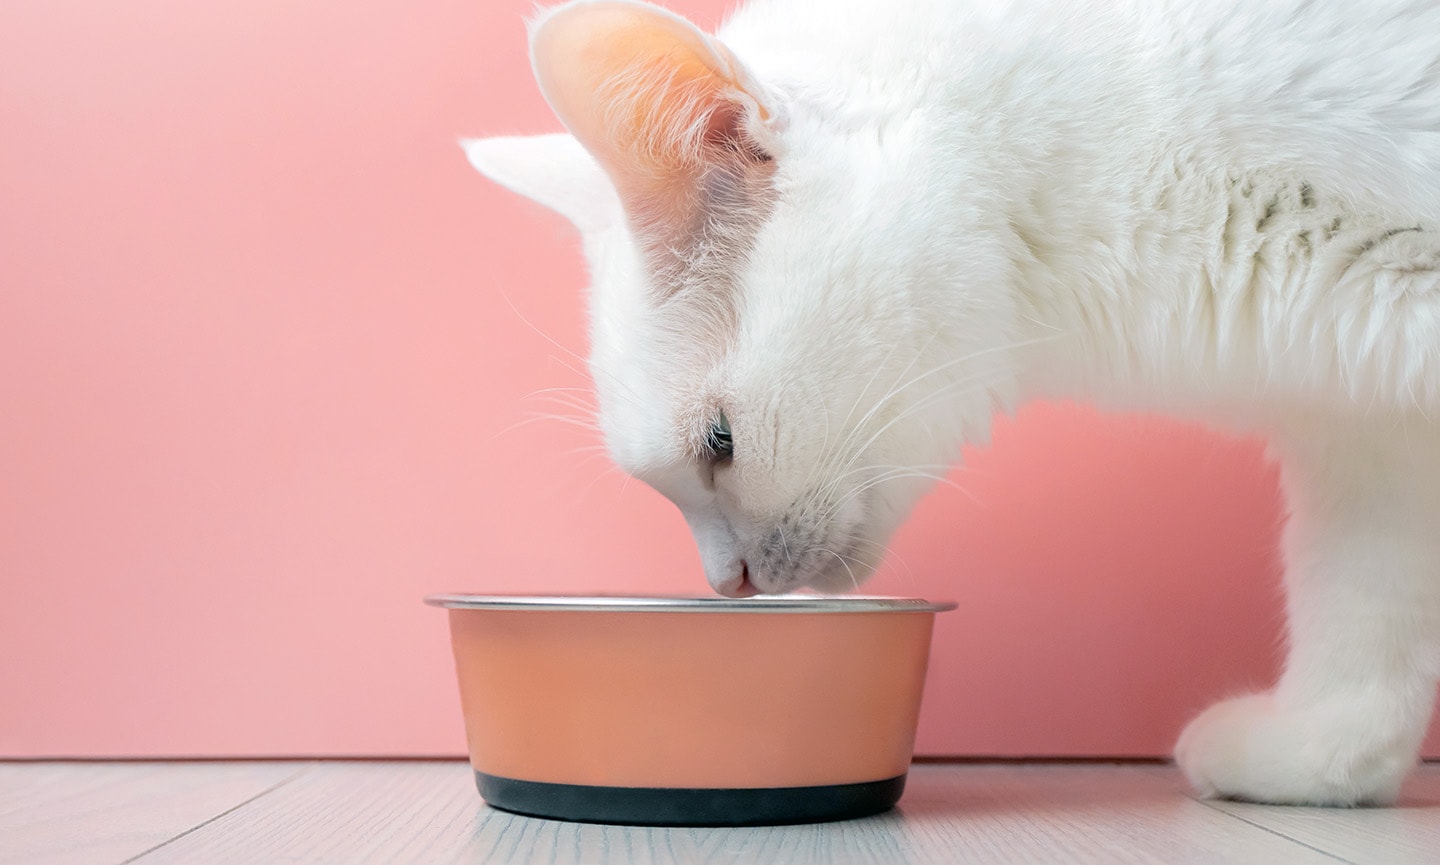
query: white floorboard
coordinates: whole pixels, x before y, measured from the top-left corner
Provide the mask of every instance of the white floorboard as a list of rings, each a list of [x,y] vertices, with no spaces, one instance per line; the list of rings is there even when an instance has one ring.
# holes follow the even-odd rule
[[[1317,808],[1277,808],[1237,802],[1214,802],[1212,806],[1246,821],[1325,851],[1345,861],[1359,865],[1437,865],[1440,861],[1440,765],[1431,764],[1422,768],[1408,782],[1395,808],[1341,810]]]
[[[1440,765],[1420,769],[1399,808],[1338,811],[1196,801],[1172,767],[1156,765],[1041,764],[923,764],[914,766],[906,795],[897,811],[868,819],[823,825],[734,829],[655,829],[574,824],[513,816],[486,807],[476,794],[468,766],[454,762],[0,764],[0,865],[108,865],[326,863],[467,863],[580,863],[602,865],[773,863],[1106,863],[1205,863],[1435,865],[1440,862]]]
[[[278,762],[209,763],[0,763],[0,865],[118,865],[163,844],[221,814],[271,790],[304,771],[306,765]]]

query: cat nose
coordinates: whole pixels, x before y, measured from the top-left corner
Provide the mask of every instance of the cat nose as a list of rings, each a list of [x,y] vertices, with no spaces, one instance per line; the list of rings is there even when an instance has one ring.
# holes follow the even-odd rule
[[[738,598],[745,598],[759,594],[759,590],[749,579],[748,563],[742,560],[740,564],[740,569],[738,574],[724,581],[715,587],[716,591],[725,597]]]

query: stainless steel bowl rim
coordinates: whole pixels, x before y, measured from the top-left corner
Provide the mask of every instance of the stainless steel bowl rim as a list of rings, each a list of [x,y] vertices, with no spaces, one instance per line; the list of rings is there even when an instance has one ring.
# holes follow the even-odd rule
[[[714,597],[647,596],[488,595],[447,593],[427,596],[424,600],[429,605],[443,608],[504,611],[561,611],[700,613],[771,613],[775,614],[856,613],[935,613],[956,609],[955,602],[933,602],[923,599],[874,596],[763,596],[741,599]]]

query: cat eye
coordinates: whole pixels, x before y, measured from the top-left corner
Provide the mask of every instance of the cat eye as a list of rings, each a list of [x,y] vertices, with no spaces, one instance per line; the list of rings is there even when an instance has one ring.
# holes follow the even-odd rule
[[[733,457],[733,446],[732,435],[729,422],[724,412],[720,411],[712,423],[707,436],[706,444],[712,459],[716,461],[724,461]]]

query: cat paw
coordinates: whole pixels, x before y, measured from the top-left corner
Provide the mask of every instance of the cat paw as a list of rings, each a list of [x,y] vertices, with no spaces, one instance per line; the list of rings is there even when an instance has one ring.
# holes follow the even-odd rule
[[[1377,728],[1382,727],[1362,712],[1335,711],[1310,713],[1280,710],[1269,694],[1257,694],[1219,702],[1187,725],[1176,746],[1175,759],[1193,787],[1200,795],[1275,804],[1342,806],[1389,803],[1396,797],[1400,784],[1416,759],[1413,751],[1403,744],[1377,741]]]

